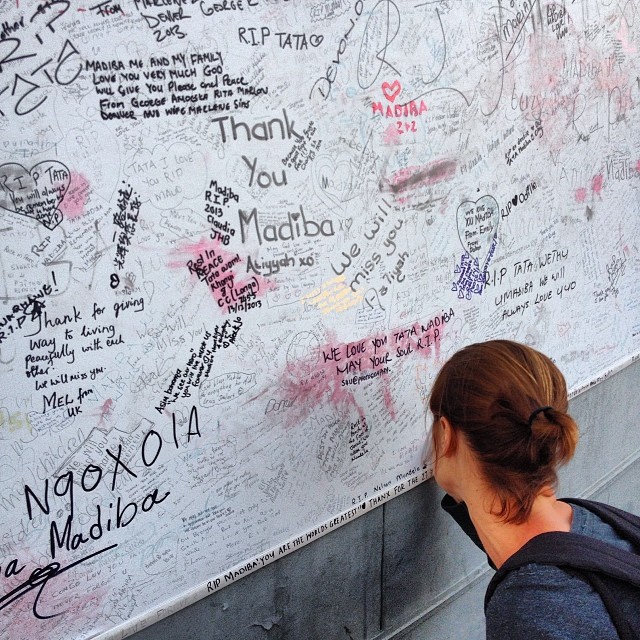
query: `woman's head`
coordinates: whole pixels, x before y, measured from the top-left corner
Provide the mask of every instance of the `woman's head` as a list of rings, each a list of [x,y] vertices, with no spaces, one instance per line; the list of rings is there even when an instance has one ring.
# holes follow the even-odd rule
[[[569,461],[574,453],[578,437],[577,424],[567,413],[568,405],[566,384],[563,375],[548,357],[525,345],[505,340],[496,340],[471,345],[459,351],[443,366],[436,379],[430,397],[430,409],[434,416],[434,436],[441,418],[446,418],[456,436],[462,436],[474,456],[483,479],[496,494],[500,507],[494,512],[507,522],[520,523],[526,520],[537,495],[556,484],[558,466]],[[435,437],[434,444],[437,457],[447,452],[440,451]]]

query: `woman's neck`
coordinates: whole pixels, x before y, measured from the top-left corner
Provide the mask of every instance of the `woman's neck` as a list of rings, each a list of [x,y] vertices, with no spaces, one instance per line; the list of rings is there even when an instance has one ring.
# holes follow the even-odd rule
[[[552,491],[540,493],[535,499],[529,516],[523,524],[506,523],[491,513],[491,504],[487,502],[487,492],[476,492],[465,498],[470,515],[485,550],[497,568],[534,537],[543,533],[555,531],[570,531],[573,513],[570,505],[558,500]]]

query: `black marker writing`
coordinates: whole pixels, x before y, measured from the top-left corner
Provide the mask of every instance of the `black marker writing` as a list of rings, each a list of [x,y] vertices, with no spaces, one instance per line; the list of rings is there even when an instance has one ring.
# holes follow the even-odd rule
[[[37,595],[34,600],[32,609],[34,616],[38,619],[46,619],[61,615],[61,613],[50,615],[43,615],[38,612],[38,602],[48,582],[60,575],[89,560],[118,546],[117,544],[113,544],[76,561],[61,569],[61,564],[57,562],[50,563],[44,567],[39,567],[33,570],[29,578],[24,582],[0,598],[0,611],[4,609],[33,590],[38,589]]]

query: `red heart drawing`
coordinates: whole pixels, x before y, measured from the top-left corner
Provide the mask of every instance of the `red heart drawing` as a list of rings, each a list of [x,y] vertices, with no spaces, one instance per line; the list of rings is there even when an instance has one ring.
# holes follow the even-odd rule
[[[393,83],[383,82],[381,86],[383,93],[387,100],[394,102],[396,97],[402,92],[402,88],[397,78]]]
[[[0,166],[0,208],[16,213],[37,221],[44,225],[47,229],[52,230],[58,226],[64,217],[58,208],[68,190],[70,182],[70,172],[65,165],[57,161],[45,161],[37,164],[29,170],[17,163],[7,163]]]

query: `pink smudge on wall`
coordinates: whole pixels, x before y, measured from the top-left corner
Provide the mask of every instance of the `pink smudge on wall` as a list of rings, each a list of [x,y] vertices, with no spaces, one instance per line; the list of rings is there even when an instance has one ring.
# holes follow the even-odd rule
[[[394,420],[396,419],[396,413],[394,401],[389,384],[384,384],[383,391],[383,397],[385,406],[391,418]]]
[[[31,638],[46,637],[50,634],[52,625],[51,619],[47,620],[41,620],[35,617],[32,610],[33,602],[38,591],[35,588],[32,592],[20,599],[13,602],[3,613],[9,618],[7,622],[3,627],[3,633],[8,633],[2,637],[8,640],[25,640],[25,638]],[[38,613],[50,615],[50,611],[41,608]],[[60,622],[54,619],[54,625]]]
[[[592,195],[594,194],[600,196],[603,187],[604,179],[602,174],[598,174],[593,176],[591,183],[591,187]],[[575,192],[575,198],[576,202],[581,203],[585,202],[588,191],[586,187],[579,187]]]
[[[187,243],[179,246],[171,252],[171,254],[181,259],[178,260],[173,260],[167,263],[167,267],[175,269],[183,269],[187,263],[188,260],[194,256],[197,256],[212,246],[217,247],[218,243],[213,243],[205,239],[201,239],[198,243],[191,244]]]
[[[210,291],[219,309],[224,313],[237,313],[262,308],[262,302],[261,297],[276,286],[261,275],[247,275],[242,279],[237,275],[239,268],[244,262],[240,255],[224,249],[221,240],[202,239],[196,243],[183,245],[173,252],[186,257],[182,262],[170,262],[168,266],[172,268],[187,268],[190,274],[208,285]]]
[[[596,195],[600,195],[603,187],[603,174],[598,174],[593,177],[592,182],[592,190]]]
[[[617,37],[620,42],[625,53],[632,55],[637,53],[637,49],[629,39],[629,31],[627,21],[624,17],[620,21],[620,29],[618,30]]]
[[[13,591],[17,597],[3,603],[2,614],[8,624],[3,625],[4,638],[8,640],[22,640],[26,638],[51,637],[76,637],[77,633],[87,625],[87,621],[99,619],[109,588],[104,584],[108,577],[89,579],[87,575],[91,566],[96,566],[91,558],[85,563],[65,571],[72,563],[82,559],[75,552],[67,559],[56,558],[54,562],[49,556],[38,552],[24,542],[15,547],[6,559],[2,558],[2,574],[0,578],[0,594],[7,594]]]
[[[98,428],[102,427],[105,419],[110,416],[114,403],[113,399],[109,397],[103,404],[100,411],[100,419],[98,424]]]
[[[341,353],[345,345],[338,343],[334,335],[329,331],[325,343],[321,344],[311,332],[302,332],[293,336],[288,352],[287,363],[277,383],[278,391],[285,397],[296,402],[286,415],[285,426],[289,428],[294,427],[308,418],[316,408],[328,403],[343,413],[354,408],[360,416],[364,416],[364,411],[358,404],[351,388],[342,385],[342,377],[336,370],[336,355]]]
[[[88,196],[90,185],[86,178],[81,173],[71,172],[69,187],[58,207],[59,209],[67,219],[73,219],[84,215],[86,203]]]
[[[527,62],[530,72],[530,85],[532,96],[546,96],[553,93],[562,88],[563,80],[563,73],[566,62],[566,46],[563,41],[554,37],[545,39],[544,46],[531,47]]]
[[[384,131],[383,136],[383,144],[388,145],[396,145],[400,143],[400,134],[394,124],[389,124]]]
[[[39,560],[36,553],[27,547],[16,545],[2,560],[2,571],[0,577],[0,593],[6,596],[11,592],[19,593],[24,592],[22,596],[4,603],[2,613],[6,622],[3,626],[3,630],[8,632],[7,640],[22,640],[26,637],[37,637],[43,630],[43,621],[38,620],[33,613],[33,606],[39,589],[27,590],[29,579],[35,569],[39,567],[44,567],[49,563],[48,559]]]
[[[513,89],[509,93],[510,105],[525,122],[541,122],[544,133],[537,143],[555,153],[564,149],[563,137],[565,134],[566,124],[563,118],[554,115],[560,111],[570,113],[574,100],[574,88],[568,79],[566,42],[553,36],[544,39],[544,46],[527,47],[518,65],[512,65],[506,70],[505,87],[512,85]],[[504,141],[506,146],[503,150],[514,144],[523,133],[516,125],[515,132]],[[569,22],[568,27],[571,33],[574,27]]]
[[[366,411],[358,399],[357,392],[361,385],[377,386],[381,393],[387,411],[391,420],[395,420],[397,415],[391,384],[392,370],[402,366],[407,358],[418,357],[435,361],[439,359],[441,342],[445,329],[440,323],[436,326],[432,320],[426,325],[415,323],[406,329],[373,335],[351,343],[339,343],[334,336],[328,335],[324,344],[317,343],[314,348],[306,348],[304,357],[289,360],[277,383],[279,395],[295,402],[285,415],[285,427],[292,428],[306,420],[317,408],[327,404],[340,412],[354,411],[361,417],[365,417]]]

